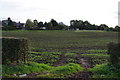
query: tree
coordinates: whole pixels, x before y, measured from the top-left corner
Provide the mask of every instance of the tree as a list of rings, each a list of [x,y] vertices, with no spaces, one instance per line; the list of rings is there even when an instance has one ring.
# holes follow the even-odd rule
[[[59,30],[66,29],[66,25],[62,22],[59,22],[58,25]]]
[[[77,21],[79,20],[71,20],[70,23],[70,28],[74,29],[78,28],[81,29],[82,23],[82,21],[81,20]]]
[[[82,22],[84,23],[84,28],[88,30],[89,30],[93,29],[90,27],[92,27],[90,23],[91,22],[86,21]]]
[[[114,28],[110,27],[109,30],[110,31],[114,31]]]
[[[71,20],[70,23],[70,28],[74,29],[75,27],[75,20]]]
[[[44,25],[42,21],[38,23],[38,27],[44,27]]]
[[[47,22],[49,23],[45,22],[44,25],[47,29],[48,30],[53,30],[53,26],[51,22]]]
[[[81,20],[77,21],[79,22],[79,27],[77,28],[81,29],[85,29],[84,22]]]
[[[50,22],[50,24],[51,22],[53,27],[57,27],[58,25],[57,21],[53,19],[51,19]]]
[[[32,21],[29,19],[27,19],[25,26],[26,29],[32,29],[34,25]]]
[[[109,27],[105,24],[101,24],[100,26],[100,30],[104,30],[108,31]]]
[[[120,31],[120,27],[119,26],[115,26],[114,30],[116,31]]]
[[[34,27],[38,27],[38,22],[35,18],[35,20],[33,20],[33,25]]]

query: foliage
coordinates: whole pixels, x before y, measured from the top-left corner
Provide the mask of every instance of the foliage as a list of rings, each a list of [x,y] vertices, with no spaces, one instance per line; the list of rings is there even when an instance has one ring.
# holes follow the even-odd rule
[[[63,78],[68,76],[79,71],[83,71],[83,68],[78,64],[70,63],[63,66],[60,66],[52,68],[49,72],[48,70],[48,73],[43,75],[39,75],[38,77],[49,78]]]
[[[38,27],[44,27],[44,26],[43,22],[39,22],[38,25]]]
[[[76,57],[77,56],[76,53],[65,53],[65,56],[68,57]]]
[[[40,77],[44,77],[45,75],[45,78],[50,77],[52,78],[57,77],[64,77],[71,74],[75,73],[79,71],[83,71],[83,68],[78,64],[70,63],[63,66],[53,67],[46,64],[41,64],[33,62],[28,62],[30,63],[16,65],[12,66],[14,65],[1,65],[4,67],[2,69],[3,73],[2,73],[5,78],[6,75],[6,77],[10,76],[13,77],[13,73],[14,74],[18,75],[16,77],[21,74],[27,74],[35,72],[41,72],[41,75],[37,76]]]
[[[115,28],[111,28],[110,26],[110,28],[105,24],[100,24],[99,26],[94,24],[91,24],[89,21],[85,20],[87,21],[79,20],[71,20],[70,22],[70,26],[65,25],[63,22],[59,22],[59,24],[56,20],[52,19],[51,18],[50,22],[45,22],[44,25],[42,21],[38,22],[35,18],[32,23],[31,19],[27,19],[26,23],[25,24],[26,31],[27,30],[45,30],[45,29],[48,30],[77,30],[75,29],[84,30],[97,30],[112,31],[118,31],[119,32],[120,31],[120,27],[119,26],[115,26]],[[20,24],[20,25],[13,21],[12,21],[10,17],[8,17],[7,24],[6,26],[6,22],[2,21],[2,25],[5,26],[1,29],[4,30],[17,30],[15,29],[19,30],[17,29],[22,29],[25,27],[23,25],[24,23]],[[42,27],[46,27],[44,29]],[[19,26],[22,25],[22,27]]]
[[[77,60],[72,58],[67,58],[67,63],[77,63]]]
[[[90,54],[84,54],[86,53],[82,54],[79,56],[87,58],[90,62],[91,60],[91,63],[93,66],[97,64],[99,64],[108,63],[109,61],[109,55],[105,54],[99,54],[101,53],[97,54],[96,53]]]
[[[34,23],[29,19],[27,19],[25,26],[25,28],[29,30],[30,29],[33,27],[34,27]]]
[[[53,27],[57,27],[58,25],[57,21],[53,19],[51,19],[50,22],[50,24],[51,22]]]
[[[65,53],[64,55],[66,58],[67,63],[72,63],[70,62],[75,63],[78,61],[76,60],[77,54],[75,53]]]
[[[83,70],[82,66],[81,68],[79,64],[70,63],[64,66],[59,66],[52,70],[50,72],[58,74],[65,74],[63,75],[71,74],[76,72],[81,71]]]
[[[77,28],[81,30],[98,30],[98,26],[97,25],[93,25],[88,22],[89,21],[76,20],[71,20],[70,23],[70,28],[76,29]]]
[[[93,49],[86,51],[92,53],[101,52],[107,52],[107,50],[96,50]]]
[[[79,71],[76,66],[72,67],[71,66],[65,63],[67,63],[72,62],[72,66],[73,66],[74,63],[79,63],[80,65],[80,60],[79,60],[81,57],[86,59],[86,58],[90,59],[87,61],[92,60],[89,62],[92,62],[91,65],[99,64],[108,62],[109,55],[102,53],[106,53],[106,48],[107,50],[106,44],[107,44],[112,41],[115,42],[117,42],[117,32],[109,32],[101,31],[103,32],[95,31],[83,31],[78,32],[74,31],[68,31],[52,30],[48,30],[44,31],[40,30],[34,31],[24,31],[20,30],[22,31],[3,31],[3,36],[10,37],[8,36],[19,37],[25,37],[29,39],[30,39],[30,45],[31,51],[29,51],[30,62],[32,60],[40,63],[53,64],[53,66],[57,66],[58,67],[54,67],[48,66],[50,67],[49,70],[45,69],[42,72],[38,77],[49,78],[60,78],[69,77],[75,73]],[[26,67],[23,66],[25,73],[32,73],[29,70],[24,69]],[[113,75],[117,76],[117,73],[113,73]],[[63,64],[59,64],[59,62],[63,62]],[[36,70],[35,72],[40,69],[34,69]],[[29,66],[28,64],[24,64],[28,66]],[[93,53],[91,54],[87,54],[88,53]],[[97,53],[101,53],[102,54],[97,54]],[[34,65],[37,65],[35,64],[31,63]],[[63,60],[63,61],[60,60],[64,59]],[[83,69],[79,70],[82,71],[82,70]],[[86,54],[82,54],[83,53],[84,53]],[[58,66],[61,65],[63,66]],[[32,70],[32,68],[30,69],[31,70]],[[10,73],[9,75],[11,75]],[[112,75],[111,73],[110,75]],[[29,69],[28,67],[27,68]]]
[[[91,56],[102,57],[109,57],[109,55],[107,54],[84,54],[86,53],[80,55],[85,56]]]
[[[15,65],[2,65],[2,72],[3,76],[8,75],[17,74],[18,75],[22,74],[26,74],[34,72],[41,72],[39,71],[43,72],[42,71],[50,70],[52,67],[46,64],[40,64],[33,62],[30,62],[30,63]]]
[[[17,30],[16,26],[12,26],[12,27],[7,25],[7,26],[2,27],[2,30]]]
[[[108,54],[110,54],[110,59],[112,64],[120,65],[120,43],[114,43],[112,42],[108,44]]]
[[[93,74],[92,78],[120,78],[119,73],[120,75],[120,67],[118,66],[116,66],[116,67],[110,64],[108,64],[104,63],[106,64],[101,64],[97,65],[90,69],[90,71],[92,71],[94,75]]]
[[[115,26],[114,31],[119,31],[120,33],[120,26]]]
[[[12,64],[21,63],[23,60],[25,62],[27,58],[28,54],[28,39],[24,38],[15,38],[9,37],[6,37],[2,38],[2,63],[5,64],[10,64],[14,63]]]
[[[30,56],[29,61],[35,61],[36,62],[49,64],[54,63],[58,61],[60,57],[59,57],[61,53],[59,52],[30,52],[29,58]]]

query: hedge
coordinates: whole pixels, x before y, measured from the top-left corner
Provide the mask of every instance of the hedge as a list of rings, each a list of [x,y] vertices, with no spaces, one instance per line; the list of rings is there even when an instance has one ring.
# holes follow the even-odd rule
[[[24,38],[17,38],[9,37],[5,37],[3,38],[2,39],[2,64],[11,64],[15,63],[13,64],[19,63],[26,62],[28,54],[28,39]]]
[[[111,63],[116,65],[120,65],[120,43],[114,43],[112,42],[108,44],[108,53],[110,56],[110,61]]]

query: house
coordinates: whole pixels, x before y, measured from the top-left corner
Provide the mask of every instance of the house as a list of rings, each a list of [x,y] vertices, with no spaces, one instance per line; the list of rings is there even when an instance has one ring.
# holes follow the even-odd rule
[[[18,22],[12,21],[14,25],[15,27],[16,25],[16,28],[22,29],[23,28],[25,24],[24,23],[20,23],[20,21]],[[7,26],[9,21],[7,20],[2,20],[2,24],[3,28],[5,26]]]
[[[18,22],[17,24],[16,22],[16,26],[17,28],[21,28],[25,27],[25,25],[24,27],[25,23],[22,23]]]
[[[8,24],[8,20],[2,20],[2,26],[7,26]]]

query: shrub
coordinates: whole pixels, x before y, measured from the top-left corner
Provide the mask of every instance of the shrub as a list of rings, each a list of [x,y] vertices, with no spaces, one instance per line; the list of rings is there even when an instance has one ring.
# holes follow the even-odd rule
[[[94,75],[93,74],[92,78],[120,78],[119,73],[120,75],[120,67],[119,66],[117,67],[116,65],[116,67],[112,65],[107,63],[108,64],[104,63],[106,64],[99,64],[98,66],[98,64],[93,67],[94,68],[88,69],[90,70],[90,72],[91,70]]]
[[[3,29],[1,30],[17,30],[16,26],[5,26],[1,28]]]
[[[28,49],[28,40],[24,38],[18,38],[8,37],[4,37],[6,38],[2,38],[2,63],[5,64],[18,63],[25,62],[27,57]]]
[[[110,54],[110,62],[113,64],[118,65],[119,64],[120,66],[120,43],[114,43],[112,42],[108,44],[108,54]]]

